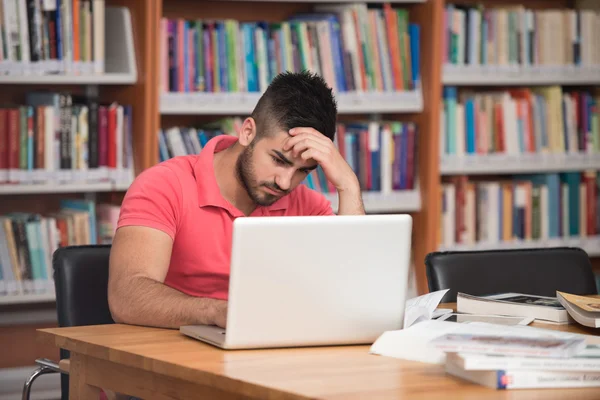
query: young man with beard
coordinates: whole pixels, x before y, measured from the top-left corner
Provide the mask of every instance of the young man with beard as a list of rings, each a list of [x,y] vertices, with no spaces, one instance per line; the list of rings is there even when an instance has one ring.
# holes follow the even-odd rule
[[[226,319],[232,227],[235,218],[247,216],[295,216],[334,215],[330,204],[323,195],[300,184],[319,164],[338,192],[340,215],[365,214],[358,179],[336,148],[333,142],[336,127],[337,107],[331,91],[321,77],[305,73],[283,73],[274,79],[259,101],[250,117],[246,118],[237,137],[224,135],[211,139],[200,154],[176,157],[144,171],[135,180],[125,196],[111,252],[108,295],[110,308],[115,321],[130,324],[174,328],[184,325],[207,324],[225,327]]]

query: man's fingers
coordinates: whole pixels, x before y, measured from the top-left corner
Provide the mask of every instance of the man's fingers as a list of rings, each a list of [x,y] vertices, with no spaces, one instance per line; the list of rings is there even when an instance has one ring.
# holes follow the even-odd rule
[[[292,149],[292,153],[294,157],[298,157],[301,153],[308,149],[315,149],[325,154],[329,152],[328,148],[322,144],[310,138],[302,140],[294,145]]]
[[[314,141],[324,146],[328,146],[332,145],[332,142],[320,134],[317,135],[306,132],[303,132],[298,134],[287,139],[286,143],[284,145],[284,151],[287,151],[293,147],[298,143],[304,140],[309,139]]]
[[[323,160],[323,155],[319,150],[312,148],[311,148],[301,153],[301,158],[305,160],[313,159],[319,163],[320,164]]]

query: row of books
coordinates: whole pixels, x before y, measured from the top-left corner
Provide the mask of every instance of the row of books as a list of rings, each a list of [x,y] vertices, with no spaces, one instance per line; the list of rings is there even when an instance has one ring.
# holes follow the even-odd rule
[[[418,136],[417,126],[413,122],[381,121],[338,123],[335,141],[340,153],[358,176],[362,190],[386,193],[399,190],[413,190],[416,184],[416,152]],[[224,134],[237,135],[237,130],[240,125],[240,120],[231,118],[200,127],[174,127],[159,130],[159,150],[160,160],[163,161],[173,157],[200,153],[207,141],[218,135]],[[335,193],[335,189],[326,179],[322,169],[318,168],[308,175],[304,183],[310,188],[326,193]]]
[[[600,33],[600,13],[591,9],[530,9],[518,3],[513,6],[487,8],[482,5],[471,6],[448,4],[444,12],[443,59],[446,64],[455,65],[513,67],[600,66],[600,52],[596,43],[596,39]]]
[[[71,245],[110,244],[115,233],[120,207],[112,204],[96,204],[92,201],[66,198],[61,200],[59,210],[46,215],[18,212],[0,216],[0,295],[36,294],[51,293],[54,289],[52,277],[52,255],[57,248]]]
[[[559,86],[476,92],[470,91],[458,92],[456,87],[444,87],[441,117],[442,148],[444,154],[453,155],[500,153],[512,154],[535,153],[600,153],[600,144],[598,95],[590,91],[575,90],[566,92]]]
[[[103,104],[93,98],[80,98],[64,92],[31,92],[26,95],[25,105],[6,105],[0,108],[0,183],[92,182],[97,181],[130,181],[133,173],[132,128],[132,106],[115,103]]]
[[[420,33],[419,26],[409,22],[408,9],[393,8],[388,3],[372,8],[363,2],[346,5],[316,5],[313,13],[298,14],[283,22],[244,22],[231,19],[211,20],[161,19],[161,87],[163,92],[262,92],[277,74],[287,71],[309,70],[322,76],[335,92],[362,91],[384,91],[388,92],[412,90],[419,85],[419,54]]]
[[[0,6],[0,74],[50,74],[55,73],[88,74],[104,72],[105,56],[105,0],[57,0],[53,1],[37,0],[2,0]]]
[[[594,171],[586,171],[582,173],[574,172],[555,174],[520,175],[497,181],[471,180],[465,176],[452,177],[450,181],[442,184],[442,211],[438,239],[440,245],[447,247],[457,244],[474,244],[479,243],[494,244],[516,240],[545,240],[555,238],[588,237],[600,234],[600,205],[598,192],[600,187],[600,176]]]

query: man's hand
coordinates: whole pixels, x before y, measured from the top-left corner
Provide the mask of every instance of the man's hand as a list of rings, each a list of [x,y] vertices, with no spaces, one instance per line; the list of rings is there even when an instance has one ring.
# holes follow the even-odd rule
[[[216,301],[215,306],[214,324],[222,328],[226,328],[227,318],[228,302],[223,300]]]
[[[303,160],[314,159],[320,165],[327,179],[335,186],[338,191],[360,192],[360,187],[358,179],[352,169],[340,153],[332,141],[315,129],[307,127],[300,127],[289,130],[291,136],[284,146],[284,151],[288,151],[291,149],[294,157],[300,156]]]
[[[318,131],[313,128],[301,127],[293,128],[289,132],[291,136],[284,145],[283,151],[287,151],[291,150],[294,157],[300,156],[303,160],[313,159],[320,165],[325,175],[327,180],[333,184],[338,192],[339,198],[338,215],[364,215],[365,213],[361,195],[361,190],[358,178],[350,166],[342,156],[332,141]]]

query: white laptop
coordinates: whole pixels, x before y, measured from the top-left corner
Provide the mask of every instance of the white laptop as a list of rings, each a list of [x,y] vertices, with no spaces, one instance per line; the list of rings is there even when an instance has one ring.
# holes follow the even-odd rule
[[[373,343],[384,331],[402,329],[411,252],[412,219],[410,215],[368,215],[364,216],[267,217],[251,217],[239,218],[234,221],[227,321],[226,329],[213,326],[181,326],[181,333],[224,349],[245,349]]]

